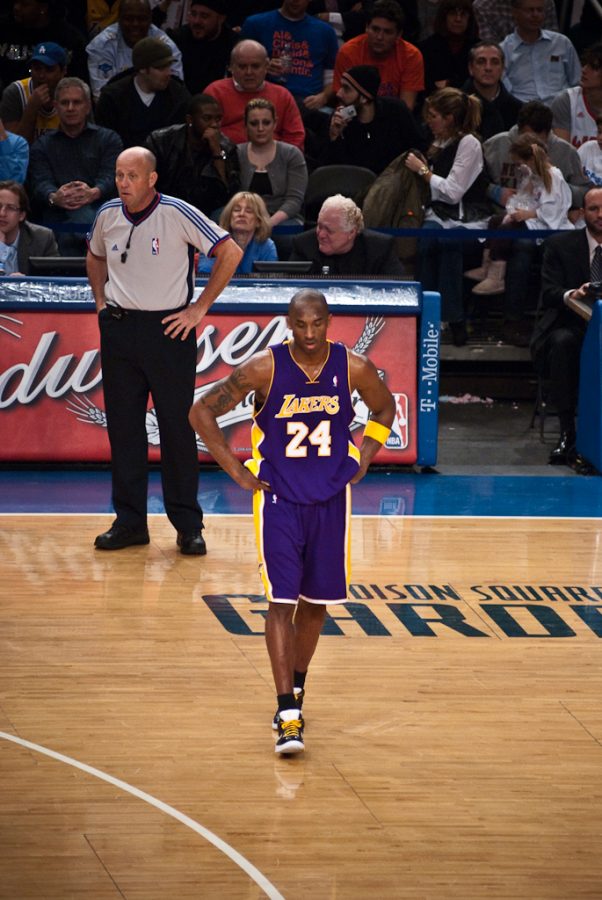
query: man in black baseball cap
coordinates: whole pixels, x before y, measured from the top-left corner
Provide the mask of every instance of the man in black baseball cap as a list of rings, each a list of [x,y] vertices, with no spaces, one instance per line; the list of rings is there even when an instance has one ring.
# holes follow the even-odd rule
[[[203,5],[208,9],[217,13],[225,19],[227,12],[227,6],[225,0],[203,0],[203,3],[198,5]]]
[[[113,79],[102,90],[96,108],[96,122],[114,130],[120,135],[126,148],[144,145],[147,137],[154,130],[184,122],[190,96],[183,83],[172,74],[171,68],[174,58],[171,48],[161,38],[147,37],[135,43],[132,53],[133,68]]]
[[[162,70],[170,68],[175,59],[171,49],[164,41],[158,38],[150,37],[145,37],[135,44],[132,51],[132,62],[133,68],[139,72],[145,69],[153,68]]]
[[[193,94],[201,92],[211,82],[225,77],[232,49],[239,38],[225,23],[227,10],[225,0],[191,0],[188,11],[187,24],[175,30],[168,30],[168,34],[181,51],[184,71],[184,81],[189,91]]]
[[[87,46],[89,76],[93,95],[96,100],[104,86],[114,77],[127,70],[133,65],[132,57],[134,45],[146,38],[159,38],[170,47],[174,60],[172,64],[172,72],[179,77],[183,77],[180,51],[167,34],[152,23],[151,5],[149,0],[119,0],[119,17],[117,22],[104,28]]]

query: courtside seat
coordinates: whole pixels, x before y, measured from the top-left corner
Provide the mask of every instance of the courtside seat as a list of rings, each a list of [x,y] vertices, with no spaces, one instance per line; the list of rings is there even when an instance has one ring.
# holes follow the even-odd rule
[[[327,197],[337,194],[341,194],[352,199],[361,207],[362,200],[376,177],[375,173],[366,167],[339,164],[318,167],[310,173],[305,195],[305,228],[311,228],[315,226],[321,205]]]

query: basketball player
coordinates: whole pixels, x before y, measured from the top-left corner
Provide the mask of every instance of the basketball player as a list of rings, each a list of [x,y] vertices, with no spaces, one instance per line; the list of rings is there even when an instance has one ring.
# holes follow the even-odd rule
[[[304,750],[302,706],[306,673],[318,641],[328,605],[346,602],[349,560],[350,483],[357,483],[366,473],[368,465],[389,434],[395,412],[395,400],[368,359],[326,338],[331,319],[323,293],[307,288],[294,294],[287,313],[292,340],[259,352],[214,385],[191,409],[190,421],[217,462],[241,487],[254,491],[253,506],[262,580],[270,607],[266,620],[266,642],[274,677],[278,706],[273,725],[278,731],[275,753],[293,754]],[[216,420],[243,400],[253,390],[255,394],[252,436],[253,458],[243,465],[230,449]],[[354,417],[351,394],[356,389],[371,412],[359,451],[353,443],[349,427]]]

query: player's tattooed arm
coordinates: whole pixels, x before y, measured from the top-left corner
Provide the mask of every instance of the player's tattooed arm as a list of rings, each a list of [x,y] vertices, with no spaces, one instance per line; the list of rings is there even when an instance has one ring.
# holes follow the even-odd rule
[[[201,405],[208,408],[217,418],[235,407],[241,398],[239,398],[237,388],[236,379],[232,373],[226,380],[220,381],[206,392],[200,399]]]
[[[267,358],[262,354],[258,354],[235,369],[230,375],[218,382],[196,401],[192,407],[189,416],[190,424],[203,440],[208,451],[224,470],[242,487],[249,490],[264,490],[270,487],[266,484],[259,481],[238,459],[228,445],[224,431],[218,425],[217,419],[231,410],[251,392],[261,390],[264,386],[266,379],[268,384],[271,377],[271,353]]]
[[[218,382],[202,396],[199,402],[218,418],[232,409],[254,391],[261,392],[265,382],[271,375],[271,368],[267,370],[266,363],[272,358],[265,357],[262,353],[231,371],[230,375]]]

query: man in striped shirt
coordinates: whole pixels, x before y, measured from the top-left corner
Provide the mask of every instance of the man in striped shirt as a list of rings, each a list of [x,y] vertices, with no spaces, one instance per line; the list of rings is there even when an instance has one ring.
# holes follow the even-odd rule
[[[242,253],[229,234],[188,203],[156,192],[157,173],[154,155],[144,147],[132,147],[121,153],[116,162],[116,185],[120,197],[101,206],[88,237],[87,270],[99,317],[102,369],[108,432],[112,455],[113,499],[116,518],[109,530],[95,538],[96,549],[113,550],[150,542],[147,526],[147,445],[146,422],[148,395],[152,394],[161,440],[162,481],[166,513],[177,532],[177,544],[183,554],[204,555],[207,551],[202,534],[202,511],[198,503],[198,460],[194,433],[187,420],[194,393],[197,351],[195,327],[232,277]],[[217,261],[198,299],[192,304],[194,248]]]

